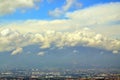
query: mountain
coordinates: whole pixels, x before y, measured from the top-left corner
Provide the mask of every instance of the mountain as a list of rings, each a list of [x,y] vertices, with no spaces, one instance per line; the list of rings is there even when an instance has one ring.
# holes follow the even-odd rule
[[[105,68],[103,67],[110,68],[120,68],[120,62],[119,64],[120,59],[120,55],[118,54],[113,54],[112,52],[103,50],[102,49],[98,49],[89,47],[84,47],[78,46],[74,47],[56,48],[41,49],[38,46],[40,45],[32,45],[23,48],[23,52],[21,54],[15,55],[11,55],[10,52],[4,52],[0,53],[0,67],[2,68],[6,66],[9,68],[39,68],[43,69],[56,68],[76,68]],[[42,53],[42,55],[38,55],[38,53]]]

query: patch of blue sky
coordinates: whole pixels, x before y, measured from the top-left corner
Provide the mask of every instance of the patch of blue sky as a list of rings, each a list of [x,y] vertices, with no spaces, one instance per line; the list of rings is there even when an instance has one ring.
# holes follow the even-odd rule
[[[33,9],[18,9],[13,13],[7,15],[1,16],[0,17],[0,21],[4,21],[2,22],[6,21],[10,21],[23,20],[49,20],[56,19],[52,17],[47,13],[51,10],[54,10],[56,8],[60,8],[65,4],[65,0],[59,0],[61,1],[57,0],[52,1],[54,2],[48,3],[46,0],[40,3],[37,3],[37,7],[38,5],[39,9],[31,8]],[[120,0],[90,0],[92,1],[86,0],[76,0],[82,4],[82,7],[80,9],[86,8],[94,5],[107,3],[114,2],[119,2]],[[71,11],[77,10],[75,8],[71,8],[67,11],[69,12],[73,12]],[[62,16],[58,19],[62,19],[66,17]]]
[[[77,0],[79,1],[83,4],[82,7],[84,8],[92,6],[99,4],[103,4],[113,2],[120,2],[120,0]]]

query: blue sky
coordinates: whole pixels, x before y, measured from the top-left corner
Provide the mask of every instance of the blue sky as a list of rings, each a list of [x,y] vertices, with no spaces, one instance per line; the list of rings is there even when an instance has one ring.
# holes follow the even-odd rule
[[[58,66],[66,64],[77,64],[79,67],[79,64],[83,64],[83,65],[87,64],[93,66],[95,63],[95,65],[106,66],[108,65],[120,67],[120,64],[116,64],[114,63],[119,63],[120,59],[119,60],[120,54],[120,9],[120,0],[65,0],[13,0],[1,0],[0,3],[0,63],[3,65],[12,66],[10,67],[18,66],[20,65],[25,66],[26,62],[29,65],[36,65],[35,62],[47,65],[47,61],[50,63],[49,66],[54,65]],[[86,59],[87,56],[90,56],[90,58]],[[82,61],[78,59],[81,57]],[[33,57],[33,60],[31,60],[31,57]],[[52,60],[56,58],[56,61]],[[19,57],[17,60],[15,58]],[[107,60],[104,62],[105,58]],[[94,60],[98,58],[98,60]],[[57,57],[60,56],[59,58]]]
[[[46,1],[48,0],[44,0],[40,2],[36,2],[38,3],[36,4],[39,9],[36,10],[35,8],[27,9],[16,9],[16,11],[14,13],[5,15],[4,16],[0,16],[0,19],[3,20],[21,20],[36,19],[45,19],[43,20],[56,19],[54,18],[50,16],[49,16],[48,12],[51,10],[53,10],[57,7],[60,7],[65,4],[65,0],[58,1],[56,0],[51,0],[53,2],[49,2],[50,0]],[[119,2],[119,0],[91,0],[93,1],[85,0],[78,0],[76,1],[82,5],[83,6],[76,8],[73,7],[68,10],[68,12],[71,11],[69,12],[79,9],[81,9],[96,5],[101,4],[103,4],[113,2]],[[25,10],[25,12],[23,12],[20,10]],[[59,18],[61,18],[60,16]]]

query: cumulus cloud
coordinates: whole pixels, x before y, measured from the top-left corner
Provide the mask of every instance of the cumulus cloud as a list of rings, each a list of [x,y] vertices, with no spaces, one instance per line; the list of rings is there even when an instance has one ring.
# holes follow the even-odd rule
[[[66,0],[65,4],[59,8],[55,8],[54,10],[49,11],[49,15],[55,17],[59,17],[69,10],[70,8],[74,6],[75,7],[76,6],[77,7],[81,7],[81,3],[77,2],[77,0]]]
[[[0,33],[0,51],[10,51],[16,49],[16,47],[21,47],[27,45],[29,42],[26,43],[25,41],[27,40],[29,36],[29,34],[27,38],[24,37],[26,36],[24,36],[18,31],[14,29],[8,28],[6,29],[2,29]],[[28,41],[29,41],[30,40],[28,40]]]
[[[16,54],[20,52],[21,50],[22,52],[22,48],[17,48],[17,49],[15,48],[19,46],[21,47],[30,46],[28,45],[35,44],[40,45],[41,50],[42,49],[45,48],[49,48],[53,46],[58,48],[65,47],[70,46],[68,47],[79,46],[83,46],[94,47],[107,50],[109,51],[113,51],[115,54],[118,50],[119,53],[120,47],[120,40],[112,39],[102,35],[103,34],[98,34],[89,29],[84,28],[84,29],[74,31],[70,32],[61,32],[51,31],[47,31],[43,33],[32,33],[22,34],[18,33],[20,34],[15,34],[15,33],[8,36],[4,36],[0,37],[0,41],[3,41],[0,44],[4,46],[0,46],[0,51],[10,50],[14,50],[14,49],[16,50],[12,52],[12,54]]]
[[[23,49],[21,48],[17,48],[10,54],[13,55],[14,55],[22,53]]]
[[[0,0],[0,15],[3,15],[12,13],[16,11],[16,9],[21,9],[32,8],[36,8],[36,6],[37,8],[36,3],[41,0]]]
[[[7,29],[2,30],[1,33],[2,36],[6,36],[11,32],[10,29],[7,28]]]

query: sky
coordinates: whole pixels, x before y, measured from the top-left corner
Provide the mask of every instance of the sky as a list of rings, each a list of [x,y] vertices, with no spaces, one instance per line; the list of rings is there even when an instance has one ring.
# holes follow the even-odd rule
[[[70,65],[76,65],[76,67],[84,66],[86,65],[94,67],[97,66],[105,66],[109,67],[109,66],[120,67],[119,60],[120,62],[120,9],[120,0],[64,0],[0,0],[0,63],[0,67],[8,66],[9,67],[16,67],[20,66],[23,67],[27,66],[28,67],[32,67],[36,66],[38,67],[43,66],[45,67],[46,65],[52,67],[64,67]]]

